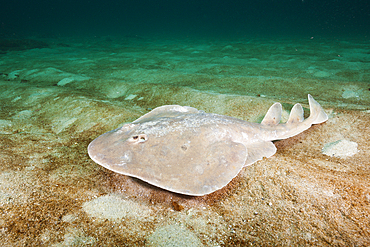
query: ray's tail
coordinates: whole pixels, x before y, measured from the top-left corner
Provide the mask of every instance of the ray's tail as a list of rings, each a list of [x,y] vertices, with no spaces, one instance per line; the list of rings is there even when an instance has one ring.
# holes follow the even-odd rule
[[[270,140],[285,139],[291,137],[300,133],[307,129],[314,124],[319,124],[329,120],[327,115],[319,103],[308,93],[308,97],[310,109],[310,116],[304,120],[304,112],[302,106],[298,103],[294,105],[291,111],[288,121],[284,124],[279,124],[281,117],[282,107],[280,103],[276,103],[271,106],[263,120],[261,124],[268,128],[273,128],[275,133],[274,138]]]

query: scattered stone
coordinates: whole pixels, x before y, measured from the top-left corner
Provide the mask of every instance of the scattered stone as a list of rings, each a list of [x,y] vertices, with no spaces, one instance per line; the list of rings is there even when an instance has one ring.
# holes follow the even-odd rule
[[[314,76],[319,77],[329,77],[331,74],[329,72],[323,71],[318,71],[314,73]]]
[[[16,70],[11,72],[10,72],[7,77],[8,80],[15,80],[19,78],[19,73],[23,71],[21,70]]]
[[[82,230],[73,228],[69,228],[64,236],[64,241],[60,243],[57,243],[52,245],[53,247],[72,246],[89,246],[93,245],[96,241],[95,238],[94,238],[90,236],[86,236],[86,235]]]
[[[127,96],[124,100],[130,100],[134,99],[137,95],[131,94]]]
[[[72,78],[65,78],[61,80],[56,84],[59,86],[64,86],[69,83],[75,80]]]
[[[342,93],[342,97],[346,99],[351,98],[355,98],[359,97],[359,93],[355,91],[350,90],[346,90]]]
[[[358,151],[357,146],[359,145],[355,142],[350,141],[343,139],[337,141],[325,144],[323,150],[322,148],[322,153],[326,155],[331,156],[342,158],[343,158],[355,155]]]
[[[168,225],[157,229],[153,234],[148,237],[148,246],[175,247],[180,247],[184,246],[191,247],[203,246],[203,245],[196,235],[186,228],[176,225]]]

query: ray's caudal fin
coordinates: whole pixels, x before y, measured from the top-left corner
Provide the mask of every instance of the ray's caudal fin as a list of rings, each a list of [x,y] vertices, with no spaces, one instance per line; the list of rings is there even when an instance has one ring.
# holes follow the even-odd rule
[[[309,94],[308,96],[310,108],[310,115],[307,121],[311,120],[312,122],[312,124],[317,124],[322,123],[328,120],[328,116],[327,115],[318,102],[314,100],[314,98]]]
[[[291,111],[288,121],[284,124],[279,124],[281,117],[282,107],[280,103],[276,103],[271,106],[261,123],[263,125],[267,128],[273,127],[275,132],[275,139],[285,139],[291,137],[300,133],[307,129],[314,124],[319,124],[324,122],[329,119],[327,115],[319,103],[308,93],[308,97],[310,109],[310,116],[304,120],[303,113],[304,115],[303,107],[298,103],[294,105]]]

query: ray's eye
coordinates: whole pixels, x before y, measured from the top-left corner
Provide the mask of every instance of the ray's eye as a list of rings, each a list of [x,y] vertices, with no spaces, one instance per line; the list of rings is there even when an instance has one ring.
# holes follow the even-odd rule
[[[132,136],[132,137],[131,141],[135,143],[141,143],[147,141],[148,139],[146,134],[140,134],[138,135]]]

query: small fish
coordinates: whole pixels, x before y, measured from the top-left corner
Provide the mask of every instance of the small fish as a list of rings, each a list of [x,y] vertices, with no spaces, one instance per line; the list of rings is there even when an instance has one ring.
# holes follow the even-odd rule
[[[133,122],[99,136],[88,145],[88,153],[92,160],[106,168],[118,173],[138,178],[163,189],[182,194],[197,196],[209,194],[226,186],[240,171],[244,167],[252,164],[264,157],[270,157],[276,153],[276,148],[272,141],[289,138],[302,132],[314,124],[319,124],[324,122],[329,118],[317,101],[309,94],[310,116],[304,120],[302,107],[298,102],[292,109],[288,121],[284,124],[280,124],[282,108],[280,103],[273,104],[260,124],[252,123],[228,116],[203,112],[192,107],[175,105],[167,105],[156,108]]]

